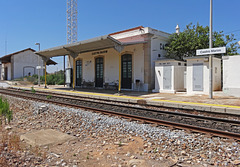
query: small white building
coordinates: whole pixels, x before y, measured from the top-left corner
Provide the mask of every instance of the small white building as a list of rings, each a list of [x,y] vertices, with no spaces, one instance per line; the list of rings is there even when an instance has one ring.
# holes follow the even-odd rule
[[[209,73],[209,56],[201,56],[197,57],[186,57],[185,60],[187,60],[187,67],[186,82],[187,94],[209,94],[209,84],[210,86],[209,80],[210,82]],[[221,59],[219,58],[213,57],[213,91],[216,91],[221,90]]]
[[[185,86],[185,78],[184,74],[186,70],[186,62],[172,59],[161,59],[163,60],[159,60],[155,61],[155,84],[155,88],[154,92],[167,93],[175,93],[179,91],[186,91]]]
[[[0,58],[1,64],[2,62],[1,69],[1,80],[11,80],[19,78],[26,76],[31,76],[35,74],[38,74],[36,67],[38,66],[38,59],[39,61],[39,65],[42,67],[44,66],[42,58],[34,53],[36,51],[30,48],[28,48],[11,54],[6,55]],[[47,65],[54,64],[58,64],[50,59],[47,63]],[[42,69],[41,68],[40,72],[41,77],[44,73],[44,70]]]
[[[222,57],[223,61],[223,92],[228,95],[239,97],[240,97],[240,64],[239,66],[240,60],[240,55],[237,55],[233,56],[224,56]]]
[[[155,84],[155,65],[154,61],[160,58],[164,58],[166,53],[165,46],[170,34],[148,27],[139,26],[134,28],[125,30],[95,38],[78,42],[71,44],[56,47],[44,50],[36,53],[46,57],[47,58],[58,56],[69,55],[68,64],[68,68],[73,69],[73,87],[86,88],[109,89],[115,89],[120,87],[121,90],[148,91],[153,91]]]

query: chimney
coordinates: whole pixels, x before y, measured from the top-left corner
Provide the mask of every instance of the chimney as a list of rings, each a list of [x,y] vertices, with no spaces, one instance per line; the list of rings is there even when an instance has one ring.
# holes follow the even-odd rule
[[[177,23],[176,30],[176,34],[178,34],[178,36],[180,32],[180,28],[178,24]]]

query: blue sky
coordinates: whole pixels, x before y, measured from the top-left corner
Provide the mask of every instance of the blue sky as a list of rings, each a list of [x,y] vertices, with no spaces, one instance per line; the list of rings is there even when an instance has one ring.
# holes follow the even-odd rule
[[[150,27],[170,33],[175,31],[176,24],[179,24],[182,31],[189,22],[196,24],[198,22],[204,26],[209,25],[209,0],[87,0],[78,0],[78,40],[83,40],[139,26]],[[34,44],[38,41],[41,45],[41,49],[45,49],[61,45],[66,44],[66,0],[0,0],[0,57],[29,47],[36,50],[39,48]],[[219,31],[223,30],[226,33],[233,32],[238,41],[240,41],[240,16],[239,12],[240,0],[213,0],[213,31]],[[58,66],[53,66],[48,68],[49,73],[55,70],[62,69],[62,57],[52,59],[59,63]]]

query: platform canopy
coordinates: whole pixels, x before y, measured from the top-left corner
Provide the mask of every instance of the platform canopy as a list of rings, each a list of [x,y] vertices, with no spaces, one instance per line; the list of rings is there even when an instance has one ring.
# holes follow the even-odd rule
[[[113,48],[117,51],[120,52],[123,50],[124,46],[136,44],[141,43],[145,43],[145,41],[141,41],[126,43],[122,43],[119,41],[108,35],[104,35],[106,36],[102,36],[87,40],[77,42],[72,44],[68,44],[44,50],[35,53],[37,54],[44,57],[50,59],[48,58],[59,56],[69,55],[73,53],[74,54],[80,54],[82,53],[95,51],[105,49]]]

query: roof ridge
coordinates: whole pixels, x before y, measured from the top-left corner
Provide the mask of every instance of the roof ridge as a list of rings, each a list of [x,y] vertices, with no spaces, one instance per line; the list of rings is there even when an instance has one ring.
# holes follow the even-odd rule
[[[34,52],[36,52],[34,49],[30,48],[26,48],[26,49],[15,52],[7,55],[2,56],[1,59],[4,58],[10,57],[14,55],[18,54],[25,51],[30,50]]]

